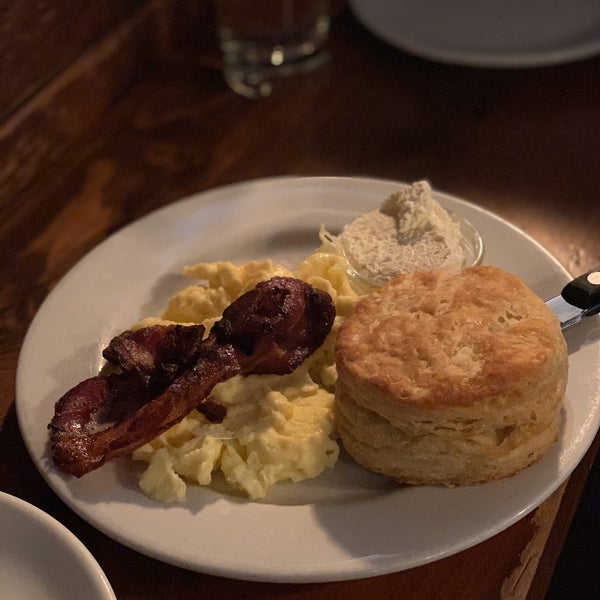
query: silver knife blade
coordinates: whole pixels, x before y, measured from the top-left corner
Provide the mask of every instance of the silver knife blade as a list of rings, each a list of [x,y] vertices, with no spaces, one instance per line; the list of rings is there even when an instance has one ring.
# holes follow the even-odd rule
[[[560,294],[558,296],[546,301],[546,305],[557,315],[562,330],[564,330],[579,323],[583,318],[585,311],[568,303]]]
[[[558,296],[546,301],[546,305],[556,314],[560,322],[561,329],[564,330],[577,324],[585,317],[597,314],[600,310],[600,266],[576,278],[566,285]]]

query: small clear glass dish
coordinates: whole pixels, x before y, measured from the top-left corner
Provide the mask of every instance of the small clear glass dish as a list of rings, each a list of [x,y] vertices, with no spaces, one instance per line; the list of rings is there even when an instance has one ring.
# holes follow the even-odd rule
[[[462,267],[467,267],[479,265],[483,262],[484,252],[484,242],[479,232],[471,222],[465,218],[458,215],[450,211],[448,211],[453,221],[459,224],[460,229],[463,236],[463,247],[465,251],[465,259]]]
[[[467,219],[451,211],[447,212],[454,222],[458,224],[463,237],[462,244],[465,256],[462,267],[469,267],[478,265],[482,263],[484,255],[484,242],[482,237],[474,225]],[[371,290],[382,285],[384,281],[372,279],[360,272],[344,252],[347,265],[347,272],[358,285],[359,288],[365,291]]]

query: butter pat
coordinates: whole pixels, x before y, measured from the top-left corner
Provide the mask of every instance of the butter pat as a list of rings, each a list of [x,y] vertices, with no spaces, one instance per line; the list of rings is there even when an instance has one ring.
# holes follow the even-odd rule
[[[462,267],[465,261],[464,241],[459,225],[433,197],[429,184],[424,180],[393,193],[385,199],[379,208],[363,214],[343,228],[339,238],[343,251],[352,270],[373,285],[380,285],[401,274],[414,271],[440,269],[456,269]]]

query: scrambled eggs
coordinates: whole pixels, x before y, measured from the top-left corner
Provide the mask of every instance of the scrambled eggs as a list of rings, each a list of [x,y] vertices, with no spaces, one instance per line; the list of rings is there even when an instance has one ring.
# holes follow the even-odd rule
[[[336,318],[331,332],[322,346],[291,374],[282,376],[272,375],[237,376],[215,386],[210,399],[227,407],[227,415],[222,423],[212,425],[198,411],[193,411],[174,427],[134,452],[132,458],[149,463],[140,480],[140,487],[149,496],[163,502],[179,502],[185,499],[187,483],[210,485],[214,472],[220,470],[228,483],[253,499],[263,498],[274,483],[284,480],[295,482],[314,477],[336,464],[340,448],[335,440],[333,410],[334,388],[337,377],[333,353],[335,338],[342,320],[352,312],[360,294],[347,274],[346,263],[323,229],[321,233],[322,246],[291,271],[268,260],[254,261],[238,266],[228,262],[202,263],[184,269],[184,274],[202,281],[179,292],[170,301],[161,319],[147,319],[136,326],[141,327],[159,322],[202,323],[209,330],[230,303],[261,281],[277,276],[294,276],[328,292],[336,305]]]

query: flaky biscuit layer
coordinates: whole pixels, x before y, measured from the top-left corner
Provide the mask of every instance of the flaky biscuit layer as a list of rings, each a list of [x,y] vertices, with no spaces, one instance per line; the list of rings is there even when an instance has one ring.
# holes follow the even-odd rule
[[[435,271],[404,275],[386,285],[361,302],[339,332],[336,347],[338,386],[336,395],[337,427],[346,449],[361,465],[407,483],[469,484],[509,476],[538,460],[558,438],[568,367],[566,345],[556,317],[519,278],[494,267],[471,267],[457,272]]]

